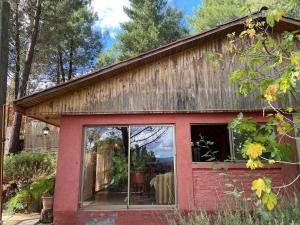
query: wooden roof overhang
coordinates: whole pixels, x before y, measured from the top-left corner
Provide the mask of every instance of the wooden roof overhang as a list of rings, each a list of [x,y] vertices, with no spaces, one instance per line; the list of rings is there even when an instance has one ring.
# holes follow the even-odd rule
[[[118,63],[87,74],[66,82],[30,95],[21,98],[14,101],[14,107],[16,111],[33,118],[58,126],[60,125],[60,116],[64,114],[72,114],[72,112],[68,112],[46,113],[44,115],[32,114],[30,113],[30,109],[48,101],[51,100],[55,101],[56,98],[63,96],[69,93],[74,92],[87,87],[98,82],[105,80],[119,74],[129,71],[138,67],[158,60],[164,57],[169,56],[203,43],[235,31],[241,31],[244,26],[244,22],[247,17],[242,17],[242,18],[234,20],[193,36],[178,40],[149,51]],[[300,21],[286,17],[283,17],[276,27],[279,30],[296,30],[300,28]],[[201,112],[236,111],[242,111],[242,109],[231,109],[230,108],[221,110],[205,109],[201,110]],[[115,112],[113,109],[109,112],[91,112],[91,114],[119,113],[121,112]],[[260,12],[253,15],[259,19],[264,19]],[[162,112],[155,110],[151,111],[147,110],[151,113]],[[145,111],[137,111],[134,113],[145,113]],[[262,109],[258,108],[256,109],[252,109],[252,111],[257,111]],[[81,112],[84,114],[88,114],[88,112]],[[81,114],[76,111],[76,115]]]

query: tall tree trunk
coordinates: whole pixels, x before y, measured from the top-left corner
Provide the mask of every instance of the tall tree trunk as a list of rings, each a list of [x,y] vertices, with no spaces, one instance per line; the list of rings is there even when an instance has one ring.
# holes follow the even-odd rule
[[[121,127],[122,138],[125,152],[125,155],[128,156],[129,147],[128,144],[129,140],[128,131],[129,128],[125,127]]]
[[[69,61],[69,67],[68,76],[68,80],[71,80],[73,71],[73,38],[71,38],[70,46]]]
[[[14,96],[15,94],[15,99],[17,99],[19,90],[20,67],[20,31],[19,14],[19,0],[17,0],[16,5],[16,15],[15,20],[16,28],[15,45],[16,58],[15,61],[15,74],[14,79],[15,85]]]
[[[42,0],[37,0],[36,10],[34,18],[34,24],[30,42],[26,55],[24,66],[21,77],[22,77],[20,88],[18,92],[18,98],[19,98],[23,97],[26,93],[27,85],[31,69],[31,67],[34,55],[35,46],[36,46],[39,29],[40,19],[42,8]],[[13,127],[12,128],[10,140],[9,145],[9,152],[11,153],[15,153],[19,151],[18,147],[19,145],[19,141],[20,131],[22,120],[22,115],[16,112],[14,115]]]
[[[3,199],[2,197],[3,195],[3,165],[4,151],[4,147],[5,127],[3,117],[3,111],[5,108],[3,107],[6,103],[7,79],[8,65],[9,40],[8,39],[9,34],[8,29],[9,31],[9,25],[10,7],[9,3],[5,1],[1,1],[0,12],[0,117],[1,115],[0,124],[0,139],[1,137],[0,146],[0,197],[1,195],[0,204],[0,220],[2,224]]]
[[[60,66],[59,59],[57,56],[56,70],[56,84],[59,84],[60,82]]]
[[[63,66],[63,57],[61,48],[59,46],[58,52],[59,60],[60,70],[62,78],[62,81],[64,84],[65,80],[65,74]]]

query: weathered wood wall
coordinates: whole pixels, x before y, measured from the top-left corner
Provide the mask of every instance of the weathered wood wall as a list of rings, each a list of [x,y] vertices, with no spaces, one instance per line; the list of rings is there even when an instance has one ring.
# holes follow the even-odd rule
[[[46,150],[57,151],[59,148],[59,128],[53,126],[39,121],[33,120],[29,120],[28,122],[26,121],[24,130],[23,134],[24,144],[24,150],[35,151],[41,151]],[[48,127],[49,129],[49,134],[45,136],[42,131],[44,127]]]
[[[228,80],[228,76],[233,70],[238,68],[240,65],[232,63],[226,49],[226,41],[223,37],[212,40],[203,42],[199,45],[176,54],[161,59],[150,64],[134,68],[129,71],[98,82],[85,88],[35,106],[26,110],[26,115],[42,118],[43,115],[51,116],[55,119],[57,115],[64,114],[86,114],[109,113],[129,113],[152,112],[185,112],[250,111],[262,109],[266,104],[256,101],[254,96],[244,97],[237,93],[237,88],[230,84]],[[206,58],[208,52],[222,52],[228,60],[219,68],[213,66],[211,61]],[[288,99],[287,106],[291,103],[293,99]],[[296,104],[300,105],[299,97]]]

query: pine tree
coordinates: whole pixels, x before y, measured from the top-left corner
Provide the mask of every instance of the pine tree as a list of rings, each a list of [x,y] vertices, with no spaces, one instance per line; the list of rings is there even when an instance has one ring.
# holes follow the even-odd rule
[[[188,29],[180,23],[183,17],[182,12],[170,6],[167,0],[130,0],[130,7],[124,7],[124,10],[130,20],[127,22],[120,24],[123,32],[116,37],[116,43],[112,50],[108,51],[108,55],[100,54],[98,58],[98,65],[102,66],[115,61],[127,59],[128,58],[158,47],[186,36],[188,35]]]
[[[209,29],[223,23],[228,22],[241,16],[240,9],[245,3],[245,1],[239,0],[203,0],[202,5],[200,5],[193,11],[193,15],[191,17],[187,17],[187,21],[191,26],[194,33]]]
[[[194,33],[200,32],[230,21],[236,19],[249,13],[249,9],[252,12],[258,11],[265,6],[271,9],[273,9],[279,6],[285,8],[291,8],[287,15],[296,18],[300,18],[300,0],[289,0],[285,1],[279,0],[220,0],[203,0],[202,4],[197,7],[193,12],[192,16],[187,18],[188,23],[190,24]]]
[[[89,8],[88,1],[76,0],[35,0],[31,1],[19,0],[12,0],[12,4],[10,52],[10,72],[14,74],[15,88],[15,98],[20,98],[35,91],[41,79],[54,80],[58,83],[71,79],[78,70],[81,73],[91,70],[97,56],[101,50],[102,46],[100,33],[93,32],[92,27],[97,17]],[[22,115],[15,112],[14,120],[9,142],[9,152],[14,153],[18,151],[20,131]]]
[[[101,42],[102,37],[101,33],[92,30],[93,25],[97,19],[97,16],[89,9],[88,4],[80,0],[65,0],[50,2],[44,13],[45,22],[43,26],[39,43],[40,47],[48,46],[47,50],[42,50],[40,54],[37,55],[36,65],[40,71],[37,73],[43,73],[47,78],[52,80],[57,83],[64,82],[73,78],[77,71],[81,73],[87,72],[91,70],[96,58],[103,46]]]

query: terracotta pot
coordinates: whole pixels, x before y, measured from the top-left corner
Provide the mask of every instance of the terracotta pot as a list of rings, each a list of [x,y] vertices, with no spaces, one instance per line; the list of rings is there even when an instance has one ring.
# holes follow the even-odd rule
[[[53,196],[45,197],[44,195],[42,198],[43,209],[52,209],[53,207],[53,198],[54,200]]]
[[[144,172],[131,172],[130,175],[130,182],[133,184],[143,184],[144,182]]]

